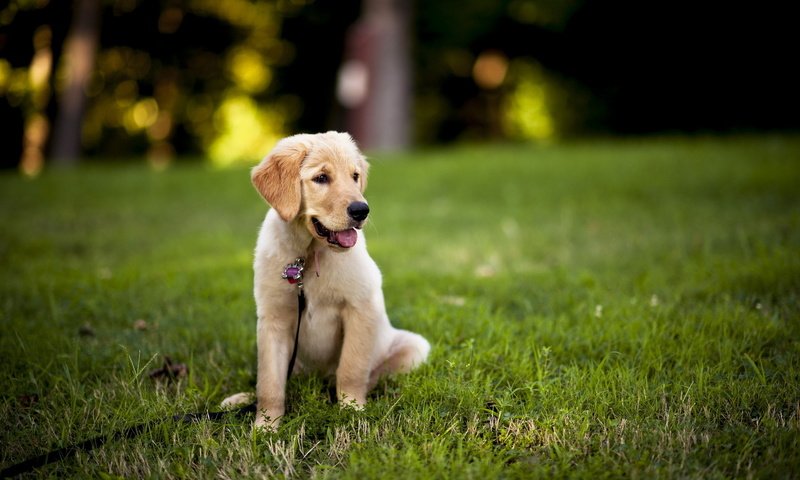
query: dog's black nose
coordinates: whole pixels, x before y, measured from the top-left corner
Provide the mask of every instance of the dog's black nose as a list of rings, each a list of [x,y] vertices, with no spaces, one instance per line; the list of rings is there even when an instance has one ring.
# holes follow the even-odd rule
[[[358,221],[362,221],[368,217],[369,211],[369,207],[367,203],[361,202],[353,202],[348,206],[347,211],[349,216],[354,220]]]

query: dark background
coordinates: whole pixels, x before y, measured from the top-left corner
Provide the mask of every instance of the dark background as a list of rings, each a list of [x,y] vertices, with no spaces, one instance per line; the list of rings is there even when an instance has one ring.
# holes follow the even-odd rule
[[[570,121],[560,126],[559,137],[672,133],[729,133],[797,130],[800,126],[797,62],[797,7],[791,2],[721,2],[604,0],[544,1],[437,0],[410,4],[415,111],[429,111],[425,118],[415,115],[415,144],[508,138],[484,110],[501,101],[507,86],[489,93],[481,89],[470,75],[456,74],[445,59],[457,54],[471,62],[484,51],[499,51],[511,61],[521,59],[538,64],[566,100],[559,104],[571,106]],[[212,117],[205,126],[192,119],[191,99],[200,98],[214,106],[235,87],[224,73],[226,52],[243,45],[262,53],[273,76],[266,90],[247,93],[261,105],[277,105],[276,111],[285,112],[284,133],[320,131],[343,127],[343,109],[335,99],[336,75],[344,54],[346,33],[362,12],[360,1],[261,2],[271,6],[270,27],[232,21],[223,13],[199,11],[183,1],[102,1],[98,52],[121,47],[148,56],[149,67],[135,79],[138,97],[151,96],[165,77],[181,92],[171,111],[174,125],[169,136],[170,151],[178,155],[204,155],[217,127]],[[75,7],[68,1],[29,3],[11,2],[3,8],[0,26],[0,54],[7,71],[28,69],[35,51],[32,38],[42,25],[50,26],[53,63],[48,101],[39,108],[52,122],[59,110],[59,64]],[[24,88],[12,94],[8,73],[0,84],[1,166],[16,167],[22,154],[25,123],[35,108]],[[102,158],[143,155],[152,147],[153,140],[109,122],[99,124],[100,138],[83,144],[83,155]],[[127,73],[104,73],[104,83],[88,102],[87,113],[109,96]],[[157,22],[168,8],[183,12],[177,32],[164,33]],[[224,2],[233,10],[253,2]]]

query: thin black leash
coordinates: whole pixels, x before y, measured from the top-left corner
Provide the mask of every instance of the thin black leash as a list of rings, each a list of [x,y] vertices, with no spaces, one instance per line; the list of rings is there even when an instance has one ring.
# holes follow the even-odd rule
[[[257,411],[255,402],[235,410],[211,412],[199,412],[184,414],[179,414],[166,418],[157,419],[127,427],[108,436],[99,436],[65,447],[53,450],[46,453],[29,459],[11,466],[0,471],[0,478],[12,477],[61,460],[82,451],[88,452],[102,446],[110,441],[122,439],[133,439],[145,431],[169,420],[187,423],[194,423],[204,420],[219,421],[232,414],[238,417],[242,417],[246,414]]]
[[[294,263],[286,265],[282,274],[282,278],[288,281],[288,283],[297,286],[298,296],[298,317],[297,321],[294,345],[287,371],[287,381],[290,378],[294,368],[298,349],[298,344],[302,315],[306,307],[306,299],[304,293],[303,275],[305,266],[305,260],[301,257],[297,257]]]
[[[71,445],[50,451],[3,469],[0,473],[0,478],[10,478],[60,460],[80,452],[88,452],[100,447],[111,441],[123,439],[133,439],[145,431],[169,420],[185,423],[196,423],[202,421],[220,421],[231,415],[240,418],[248,414],[256,412],[256,401],[237,409],[212,412],[198,412],[183,414],[177,414],[170,417],[157,419],[127,427],[107,436],[99,436]],[[306,306],[306,300],[303,289],[302,277],[303,269],[303,259],[299,258],[293,264],[287,265],[284,271],[283,278],[298,286],[298,317],[293,349],[287,371],[287,382],[290,378],[295,364],[298,348],[301,318]],[[296,271],[289,270],[296,267]]]

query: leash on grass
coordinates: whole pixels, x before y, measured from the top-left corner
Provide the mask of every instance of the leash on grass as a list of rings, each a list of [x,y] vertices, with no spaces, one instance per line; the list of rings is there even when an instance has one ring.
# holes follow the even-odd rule
[[[123,439],[133,439],[145,431],[169,420],[187,423],[195,423],[203,420],[218,421],[231,414],[241,417],[248,413],[257,411],[255,402],[238,409],[213,412],[199,412],[173,415],[172,417],[157,419],[127,427],[108,436],[99,436],[65,447],[53,450],[46,453],[29,459],[11,466],[0,471],[0,478],[14,477],[23,473],[30,472],[37,468],[53,463],[80,452],[88,452],[100,447],[111,441]]]
[[[111,441],[123,439],[133,439],[149,429],[169,420],[184,423],[196,423],[202,421],[220,421],[230,415],[240,418],[248,414],[256,412],[256,401],[237,409],[212,412],[198,412],[183,414],[178,414],[137,424],[118,431],[108,436],[99,436],[71,445],[51,451],[5,468],[0,473],[0,478],[9,478],[28,472],[51,463],[54,463],[79,452],[88,452],[100,447]],[[304,262],[302,258],[297,258],[294,263],[286,266],[282,277],[298,287],[298,317],[293,350],[287,370],[287,383],[290,378],[295,364],[297,353],[301,318],[306,306],[302,280]]]

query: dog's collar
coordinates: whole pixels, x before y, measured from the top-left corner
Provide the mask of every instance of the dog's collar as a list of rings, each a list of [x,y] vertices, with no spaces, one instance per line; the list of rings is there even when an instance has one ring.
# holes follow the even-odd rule
[[[303,285],[303,276],[305,261],[303,257],[297,257],[294,262],[286,265],[284,269],[281,277],[293,285],[297,285],[298,289],[302,291]]]
[[[303,280],[305,265],[305,259],[302,257],[297,257],[294,262],[286,265],[282,273],[281,278],[286,280],[293,285],[297,285],[299,290],[303,290]],[[314,270],[316,277],[320,277],[319,266],[318,250],[314,250]]]

